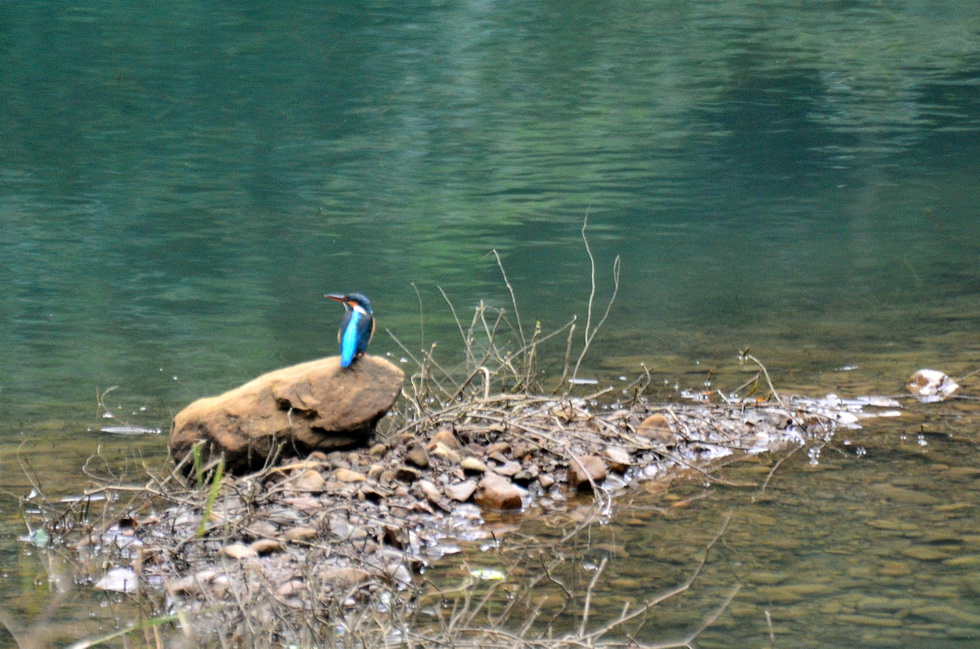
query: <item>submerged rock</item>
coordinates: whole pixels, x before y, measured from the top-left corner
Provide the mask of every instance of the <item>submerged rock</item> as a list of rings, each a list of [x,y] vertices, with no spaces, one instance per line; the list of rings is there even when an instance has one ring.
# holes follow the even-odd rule
[[[364,355],[348,369],[341,368],[339,357],[329,357],[273,371],[219,396],[199,399],[175,416],[170,439],[170,451],[177,463],[183,461],[195,443],[203,442],[206,457],[224,455],[227,470],[240,473],[261,467],[276,453],[286,456],[306,455],[313,451],[327,451],[364,445],[373,434],[377,423],[391,408],[400,392],[404,376],[401,370],[386,360]]]
[[[942,372],[929,369],[921,369],[912,375],[907,386],[910,392],[926,401],[939,401],[953,395],[960,387],[954,380]]]

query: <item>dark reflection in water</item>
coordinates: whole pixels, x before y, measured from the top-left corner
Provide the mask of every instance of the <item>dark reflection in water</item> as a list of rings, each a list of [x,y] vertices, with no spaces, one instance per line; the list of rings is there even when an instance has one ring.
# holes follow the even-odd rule
[[[599,9],[587,3],[332,3],[279,8],[253,2],[209,6],[183,1],[139,10],[119,1],[78,7],[40,0],[5,7],[0,24],[0,451],[4,489],[19,494],[29,490],[17,454],[43,464],[57,489],[80,490],[82,464],[101,444],[160,456],[163,440],[114,442],[102,435],[97,395],[115,385],[109,405],[124,422],[164,430],[173,414],[193,398],[227,389],[274,367],[333,353],[336,312],[319,297],[326,291],[361,290],[376,304],[381,330],[371,351],[402,357],[385,327],[414,350],[436,341],[447,365],[459,356],[458,333],[438,286],[464,315],[482,300],[509,309],[510,300],[489,250],[500,250],[526,322],[556,328],[585,310],[591,278],[579,230],[588,213],[600,299],[610,294],[612,259],[623,256],[622,282],[612,314],[585,361],[585,371],[612,382],[650,367],[667,392],[735,372],[735,351],[749,346],[769,364],[781,388],[815,393],[894,392],[912,370],[931,364],[959,377],[980,364],[978,172],[980,12],[975,2],[919,3],[629,2]],[[543,369],[560,368],[564,342],[543,351]]]

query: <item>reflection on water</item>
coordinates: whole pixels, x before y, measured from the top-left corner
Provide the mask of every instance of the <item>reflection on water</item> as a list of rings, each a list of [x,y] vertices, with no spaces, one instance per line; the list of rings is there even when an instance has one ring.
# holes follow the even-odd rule
[[[818,395],[896,392],[910,372],[929,365],[961,377],[979,364],[980,295],[977,162],[980,128],[978,9],[970,0],[928,6],[861,1],[831,4],[712,2],[622,3],[599,12],[585,3],[330,3],[293,9],[252,2],[207,6],[179,1],[137,13],[125,2],[73,7],[45,0],[6,6],[0,30],[0,361],[0,487],[17,496],[30,492],[29,471],[55,492],[82,489],[84,460],[100,449],[110,458],[164,452],[161,438],[119,440],[104,434],[98,395],[110,388],[119,425],[166,429],[173,414],[197,396],[219,392],[276,367],[333,353],[336,312],[319,297],[327,291],[361,290],[373,299],[381,327],[371,350],[398,359],[403,354],[384,328],[415,350],[435,342],[448,365],[459,351],[457,328],[437,286],[466,314],[482,300],[509,309],[510,299],[488,250],[500,250],[525,321],[553,329],[586,311],[591,277],[579,230],[587,212],[600,301],[610,294],[612,259],[623,256],[623,279],[614,307],[583,368],[607,382],[649,368],[669,396],[673,386],[738,385],[736,350],[748,347],[767,362],[780,388]],[[542,368],[559,372],[565,341],[542,350]],[[0,506],[15,538],[18,505],[9,497]]]

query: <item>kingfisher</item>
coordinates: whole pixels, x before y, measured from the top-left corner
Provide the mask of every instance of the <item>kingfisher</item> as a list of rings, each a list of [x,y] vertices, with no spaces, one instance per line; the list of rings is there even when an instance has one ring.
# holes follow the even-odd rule
[[[349,367],[357,357],[365,354],[369,343],[373,336],[376,325],[368,298],[357,292],[344,295],[334,294],[325,294],[324,298],[342,302],[345,308],[345,313],[341,321],[338,334],[341,356],[341,366],[345,368]]]

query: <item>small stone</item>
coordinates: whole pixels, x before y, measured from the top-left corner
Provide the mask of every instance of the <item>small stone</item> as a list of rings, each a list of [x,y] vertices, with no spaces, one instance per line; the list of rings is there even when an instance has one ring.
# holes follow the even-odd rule
[[[459,454],[454,450],[438,442],[431,450],[432,455],[442,458],[453,464],[458,464],[460,460]]]
[[[428,446],[429,450],[433,450],[437,446],[441,444],[448,449],[457,450],[461,448],[461,444],[453,432],[450,428],[442,428],[434,433]]]
[[[553,486],[556,482],[555,478],[549,474],[543,474],[538,477],[538,482],[543,489],[548,489]]]
[[[258,556],[258,552],[249,546],[239,543],[234,543],[222,548],[222,551],[225,555],[235,559],[239,559],[253,558]]]
[[[665,415],[657,413],[649,416],[640,424],[639,428],[664,428],[669,429],[670,427],[669,420]]]
[[[497,454],[506,455],[510,453],[511,449],[510,444],[503,442],[498,442],[491,444],[486,448],[485,453],[488,457]]]
[[[540,472],[536,465],[531,464],[527,467],[517,472],[512,478],[514,482],[523,486],[527,486],[537,478]]]
[[[307,584],[305,580],[299,579],[291,579],[277,588],[276,593],[282,597],[288,597],[302,592],[307,589]]]
[[[251,543],[248,547],[255,551],[259,555],[265,555],[284,550],[284,547],[281,541],[273,539],[260,539]]]
[[[405,456],[406,463],[422,469],[429,467],[429,456],[422,444],[414,443],[410,447]]]
[[[391,490],[386,488],[378,483],[369,483],[362,484],[358,491],[358,498],[361,500],[368,500],[376,503],[380,502],[391,495]]]
[[[473,494],[477,487],[476,481],[468,480],[461,483],[450,485],[445,488],[446,494],[450,499],[460,502],[467,502]]]
[[[625,473],[629,468],[631,464],[629,453],[621,447],[615,446],[609,446],[604,451],[604,457],[608,464],[610,470],[619,473]]]
[[[388,449],[387,444],[379,443],[372,446],[369,450],[369,455],[372,457],[379,457],[383,456],[387,453]]]
[[[287,486],[296,491],[315,493],[319,493],[323,491],[326,482],[323,476],[317,471],[308,468],[299,475],[288,480]]]
[[[522,491],[508,479],[495,473],[487,473],[480,482],[475,497],[475,502],[482,507],[493,509],[503,509],[510,510],[522,508]]]
[[[606,467],[604,462],[601,457],[588,455],[590,456],[580,456],[576,458],[569,464],[568,473],[568,483],[572,488],[582,490],[591,490],[593,483],[597,484],[605,480],[607,473]]]
[[[347,587],[360,584],[370,579],[370,574],[366,571],[356,568],[335,568],[322,568],[318,573],[319,578],[326,583],[339,587]]]
[[[258,520],[249,525],[246,530],[250,536],[255,538],[270,537],[274,537],[278,532],[278,526],[266,520]]]
[[[316,537],[317,531],[313,528],[302,526],[298,526],[287,530],[283,536],[288,541],[292,541],[303,540]]]
[[[395,469],[395,478],[400,481],[410,483],[416,481],[420,476],[420,472],[416,469],[403,465],[401,465]]]
[[[675,445],[677,440],[675,434],[671,431],[668,419],[663,414],[654,414],[644,420],[637,429],[637,433],[642,436],[652,440],[657,441],[667,446]]]
[[[954,380],[942,372],[929,369],[922,369],[912,375],[907,386],[911,393],[922,398],[927,401],[937,401],[953,395],[960,387]]]
[[[442,499],[442,495],[438,488],[430,480],[419,480],[417,484],[425,498],[434,504],[438,504]]]
[[[369,467],[368,474],[368,478],[373,481],[377,482],[381,482],[381,477],[385,470],[384,466],[380,464],[373,464]]]
[[[361,482],[366,481],[367,477],[360,473],[349,469],[339,468],[334,473],[333,477],[340,482],[344,483]]]
[[[514,444],[511,451],[511,455],[514,459],[521,460],[531,455],[532,453],[532,447],[528,445],[520,444]]]
[[[507,477],[512,477],[518,473],[521,469],[520,463],[513,461],[507,461],[502,465],[493,469],[494,472]]]
[[[181,578],[174,581],[167,585],[167,590],[170,594],[193,595],[202,592],[207,584],[211,583],[218,573],[213,570],[204,570]]]
[[[461,461],[460,465],[463,470],[468,473],[485,473],[487,469],[486,465],[478,459],[473,457],[467,457]]]

